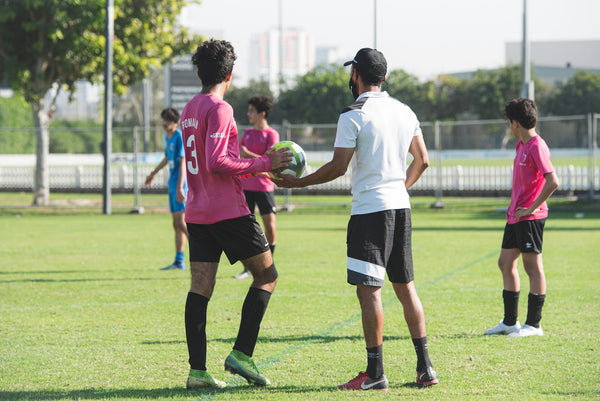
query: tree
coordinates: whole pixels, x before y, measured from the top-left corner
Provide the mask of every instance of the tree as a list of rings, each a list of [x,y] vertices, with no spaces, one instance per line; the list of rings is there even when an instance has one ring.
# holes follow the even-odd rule
[[[293,123],[329,123],[336,122],[342,109],[353,101],[348,86],[349,75],[347,70],[343,67],[331,64],[332,65],[319,65],[299,78],[296,86],[281,93],[277,104],[282,110],[284,118]]]
[[[75,80],[101,81],[104,69],[104,27],[105,23],[104,0],[4,0],[0,5],[0,76],[6,75],[12,88],[21,92],[32,108],[33,118],[37,133],[35,185],[33,205],[46,205],[49,201],[49,180],[47,162],[49,150],[49,125],[53,116],[54,104],[59,91],[65,89],[73,92]],[[115,93],[120,94],[130,85],[146,76],[150,67],[164,63],[173,57],[191,51],[193,42],[178,22],[178,16],[189,0],[157,0],[148,2],[141,0],[115,0],[113,83]]]
[[[262,95],[267,96],[274,100],[274,96],[269,87],[269,83],[264,80],[257,81],[251,80],[247,86],[242,88],[233,86],[229,89],[225,95],[225,99],[232,107],[234,111],[234,116],[237,123],[243,125],[248,123],[247,115],[248,107],[248,100],[253,96]],[[268,117],[269,121],[276,121],[277,115],[273,113]],[[277,112],[276,108],[274,108],[274,112]]]
[[[579,71],[564,84],[560,84],[554,89],[547,102],[548,112],[557,115],[572,115],[586,113],[596,113],[600,111],[600,74],[594,74],[589,72]]]

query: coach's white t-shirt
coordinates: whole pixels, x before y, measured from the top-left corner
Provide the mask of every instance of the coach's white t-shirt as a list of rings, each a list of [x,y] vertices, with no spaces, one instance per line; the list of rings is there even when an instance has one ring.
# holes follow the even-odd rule
[[[352,160],[352,215],[371,213],[384,210],[410,208],[409,197],[405,187],[408,151],[413,138],[422,134],[419,122],[415,114],[408,106],[393,98],[386,92],[367,92],[360,95],[354,103],[344,109],[338,120],[335,147],[344,148],[356,148]]]

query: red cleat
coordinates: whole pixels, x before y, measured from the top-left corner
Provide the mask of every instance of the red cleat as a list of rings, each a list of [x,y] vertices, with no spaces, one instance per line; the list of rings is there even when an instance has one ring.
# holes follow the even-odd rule
[[[432,367],[427,367],[425,371],[421,372],[421,373],[417,371],[417,374],[416,383],[425,387],[434,385],[439,383],[439,380],[437,379],[437,375],[435,371]]]
[[[387,391],[389,384],[387,378],[383,374],[380,379],[374,380],[369,377],[366,372],[360,372],[357,376],[348,382],[338,386],[338,389],[351,390],[380,390]]]

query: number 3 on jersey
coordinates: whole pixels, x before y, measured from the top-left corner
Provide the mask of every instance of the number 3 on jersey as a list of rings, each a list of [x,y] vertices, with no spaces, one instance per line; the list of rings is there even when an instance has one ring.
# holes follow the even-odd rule
[[[195,141],[195,137],[192,135],[188,137],[186,144],[187,148],[189,148],[191,157],[194,160],[188,160],[187,163],[187,169],[190,174],[194,175],[198,174],[198,164],[196,146]]]

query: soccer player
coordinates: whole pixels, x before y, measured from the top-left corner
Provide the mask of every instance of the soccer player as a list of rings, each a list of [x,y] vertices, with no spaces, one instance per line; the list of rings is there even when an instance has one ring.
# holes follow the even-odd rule
[[[170,174],[168,184],[169,205],[172,216],[173,226],[175,233],[175,246],[176,250],[174,263],[160,269],[162,270],[172,270],[174,269],[185,270],[184,257],[184,252],[186,240],[188,233],[184,219],[185,209],[185,202],[188,190],[186,176],[184,152],[181,132],[178,127],[179,119],[180,116],[177,110],[169,107],[162,110],[161,115],[163,128],[166,134],[165,138],[166,142],[165,155],[163,159],[151,173],[146,177],[145,186],[150,187],[155,176],[162,168],[168,164]]]
[[[548,147],[544,140],[536,133],[537,111],[536,105],[532,100],[519,98],[509,101],[505,106],[505,115],[509,122],[512,135],[518,139],[513,167],[513,180],[511,200],[507,213],[507,218],[498,265],[503,276],[503,286],[504,318],[497,326],[485,331],[485,335],[498,334],[506,334],[511,337],[542,336],[543,332],[540,322],[546,291],[546,283],[542,259],[543,230],[548,213],[546,201],[560,185],[552,164]],[[521,327],[517,320],[520,289],[520,281],[517,264],[520,255],[530,283],[528,302],[527,322]]]
[[[240,142],[240,155],[245,158],[256,158],[261,156],[276,143],[279,142],[279,133],[268,125],[267,118],[273,107],[273,101],[268,96],[255,96],[249,99],[247,115],[250,122],[255,127],[245,130]],[[276,244],[276,209],[274,193],[274,183],[269,179],[259,175],[242,177],[243,190],[250,210],[253,214],[257,205],[261,216],[266,237],[273,255]],[[249,270],[245,269],[234,278],[239,279],[244,279],[250,276]]]
[[[220,40],[209,40],[202,43],[193,55],[192,60],[202,84],[202,91],[183,108],[181,122],[187,167],[187,176],[189,188],[185,219],[188,227],[191,271],[191,284],[185,307],[185,325],[190,367],[186,388],[225,387],[225,383],[212,377],[206,369],[207,343],[206,339],[207,307],[213,292],[219,261],[223,251],[232,264],[240,260],[254,277],[242,307],[241,320],[235,345],[225,361],[225,369],[241,376],[254,385],[262,386],[270,384],[269,380],[260,374],[252,359],[261,323],[278,276],[265,235],[248,208],[242,188],[240,175],[267,171],[287,165],[292,156],[288,148],[276,151],[269,150],[262,157],[247,159],[239,157],[238,133],[231,106],[222,99],[230,86],[234,62],[236,58],[233,47],[229,42]]]
[[[347,279],[349,284],[355,285],[361,309],[367,354],[367,369],[337,388],[352,390],[387,390],[388,385],[383,366],[383,327],[384,317],[381,294],[386,272],[403,307],[404,314],[417,356],[416,380],[419,385],[428,386],[439,383],[429,357],[424,312],[415,288],[411,244],[411,220],[408,190],[421,176],[430,163],[418,119],[409,107],[380,90],[387,71],[387,63],[383,54],[375,49],[364,48],[359,50],[354,59],[343,64],[351,66],[349,86],[355,101],[343,110],[339,118],[332,160],[313,173],[299,179],[286,175],[277,175],[281,180],[274,181],[279,187],[301,187],[327,182],[345,174],[348,164],[352,161],[352,207],[347,236]],[[407,169],[407,153],[415,157]]]

